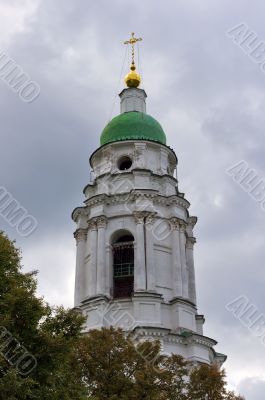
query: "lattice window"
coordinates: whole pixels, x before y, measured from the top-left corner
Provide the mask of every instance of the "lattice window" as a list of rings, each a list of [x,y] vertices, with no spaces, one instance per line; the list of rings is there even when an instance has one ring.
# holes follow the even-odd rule
[[[134,250],[133,237],[128,235],[119,239],[113,246],[113,262],[114,284],[114,298],[123,297],[127,297],[131,295],[133,291],[134,279]]]

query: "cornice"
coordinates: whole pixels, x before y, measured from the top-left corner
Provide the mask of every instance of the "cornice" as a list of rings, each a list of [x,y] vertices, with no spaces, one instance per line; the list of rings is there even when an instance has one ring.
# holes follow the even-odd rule
[[[170,343],[176,343],[185,345],[190,344],[195,344],[205,346],[213,350],[213,348],[217,343],[216,341],[208,337],[201,335],[195,333],[190,331],[188,336],[184,336],[180,334],[174,332],[168,329],[164,328],[144,326],[136,326],[132,334],[140,337],[150,337],[150,336],[154,337],[163,338],[164,341]]]
[[[217,345],[218,342],[215,340],[206,336],[201,335],[194,333],[189,337],[187,338],[187,342],[190,343],[202,345],[206,346],[210,348],[211,348],[216,345]]]
[[[178,179],[171,175],[167,174],[160,175],[155,173],[151,170],[146,168],[134,168],[129,171],[115,172],[110,172],[110,171],[103,173],[95,178],[93,182],[91,184],[91,182],[86,185],[83,190],[84,195],[88,187],[92,187],[90,188],[96,187],[98,181],[107,177],[108,176],[112,179],[114,179],[121,176],[122,175],[123,177],[132,175],[135,173],[140,172],[146,174],[144,175],[149,175],[153,178],[156,178],[160,180],[164,180],[166,179],[170,181],[173,181],[177,188],[178,184]],[[184,197],[184,193],[183,193],[178,192],[178,196],[182,198]]]
[[[185,304],[191,306],[196,310],[197,310],[197,308],[195,304],[191,301],[188,299],[186,299],[182,297],[175,297],[171,300],[170,301],[169,305],[178,304]]]
[[[145,189],[134,189],[130,192],[120,193],[112,194],[114,195],[100,194],[96,195],[86,200],[85,199],[85,204],[90,207],[96,205],[103,204],[103,203],[107,204],[111,204],[124,203],[130,201],[134,201],[142,197],[144,199],[153,199],[155,204],[163,205],[168,206],[173,205],[177,205],[187,210],[191,204],[187,200],[180,197],[176,195],[164,196],[160,195],[157,191],[153,190]]]
[[[72,216],[73,221],[77,223],[80,216],[81,217],[87,217],[88,215],[88,211],[86,207],[78,207],[74,209],[71,216]]]

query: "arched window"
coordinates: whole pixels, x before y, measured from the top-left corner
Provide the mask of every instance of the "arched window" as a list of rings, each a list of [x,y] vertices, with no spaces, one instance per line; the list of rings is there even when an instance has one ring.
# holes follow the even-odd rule
[[[134,289],[134,236],[127,234],[119,238],[113,245],[113,297],[115,298],[130,297]]]

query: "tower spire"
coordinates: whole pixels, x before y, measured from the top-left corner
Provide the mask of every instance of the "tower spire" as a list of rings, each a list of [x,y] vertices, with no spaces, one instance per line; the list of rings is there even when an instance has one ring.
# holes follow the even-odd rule
[[[131,33],[131,38],[123,43],[127,45],[131,45],[131,49],[132,53],[131,52],[132,58],[130,70],[130,71],[125,77],[125,82],[127,86],[128,87],[132,87],[136,88],[140,85],[141,81],[141,75],[136,72],[135,59],[135,44],[140,41],[142,41],[142,38],[136,38],[134,32]]]

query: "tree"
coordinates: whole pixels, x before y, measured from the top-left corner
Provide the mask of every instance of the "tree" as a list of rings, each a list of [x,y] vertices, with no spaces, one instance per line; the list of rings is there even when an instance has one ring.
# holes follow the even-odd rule
[[[188,400],[199,400],[203,399],[212,400],[244,400],[241,396],[237,396],[234,392],[227,391],[225,377],[225,371],[220,369],[217,365],[207,365],[204,364],[192,369],[189,374],[188,393]]]
[[[225,373],[216,366],[201,365],[194,367],[179,355],[165,356],[160,354],[160,343],[146,341],[135,344],[131,338],[126,338],[121,330],[112,328],[108,329],[104,328],[100,330],[93,330],[83,338],[75,356],[75,365],[79,365],[80,375],[85,384],[88,398],[96,400],[171,400],[244,400],[226,389]]]
[[[65,310],[61,307],[54,309],[47,305],[42,298],[38,298],[36,294],[36,272],[24,274],[21,270],[21,255],[19,250],[15,247],[15,243],[11,241],[0,231],[0,368],[0,400],[22,400],[39,399],[48,400],[71,399],[84,400],[84,390],[71,366],[71,355],[78,343],[83,322],[83,318],[71,310]],[[27,377],[26,368],[33,367],[37,365]],[[24,357],[25,362],[23,370],[23,363],[18,361]],[[31,365],[27,365],[27,359],[31,361]]]
[[[191,370],[189,378],[188,391],[189,394],[188,397],[189,400],[198,400],[202,399],[213,400],[223,400],[226,393],[225,386],[225,375],[224,371],[220,371],[218,367],[215,365],[210,366],[206,365],[201,365],[198,369],[198,367]]]
[[[129,399],[134,400],[178,399],[182,400],[182,397],[175,397],[182,392],[186,385],[184,377],[187,373],[187,364],[180,356],[165,357],[160,354],[160,342],[141,342],[136,345],[130,338],[126,338],[121,330],[112,328],[108,329],[104,328],[100,330],[92,330],[89,335],[84,337],[76,355],[87,390],[87,395],[96,400],[125,400]],[[174,398],[170,394],[174,388]]]

